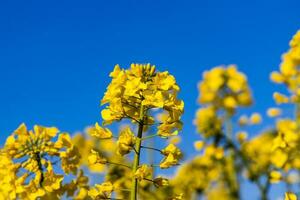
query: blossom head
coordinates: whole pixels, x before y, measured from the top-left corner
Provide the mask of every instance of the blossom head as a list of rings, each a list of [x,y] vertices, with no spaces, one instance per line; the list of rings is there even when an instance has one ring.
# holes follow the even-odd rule
[[[238,71],[235,65],[230,65],[227,67],[221,66],[213,68],[212,70],[204,72],[203,76],[203,80],[200,82],[199,87],[200,95],[198,100],[200,104],[212,105],[219,108],[223,108],[233,113],[238,106],[248,106],[252,103],[252,99],[250,89],[248,85],[246,76],[242,73]]]
[[[179,88],[174,77],[167,72],[157,72],[155,66],[148,64],[132,64],[129,69],[125,70],[116,65],[114,70],[110,75],[112,79],[101,102],[102,105],[107,105],[105,109],[101,113],[104,120],[104,124],[109,124],[114,121],[118,121],[125,118],[138,123],[142,121],[148,125],[154,124],[155,118],[152,116],[153,112],[159,110],[167,115],[164,120],[159,122],[158,133],[164,137],[174,134],[177,129],[181,129],[181,123],[180,119],[183,112],[183,102],[177,98],[177,95]],[[143,117],[141,120],[141,109],[143,112]]]

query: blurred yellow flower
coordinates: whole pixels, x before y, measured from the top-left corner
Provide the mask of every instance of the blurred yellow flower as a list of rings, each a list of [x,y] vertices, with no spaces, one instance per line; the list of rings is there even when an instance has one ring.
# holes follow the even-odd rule
[[[270,117],[276,117],[280,115],[281,115],[281,109],[277,108],[269,108],[267,111],[267,115]]]
[[[262,122],[262,118],[260,114],[258,113],[253,113],[250,117],[250,123],[253,124],[260,124]]]

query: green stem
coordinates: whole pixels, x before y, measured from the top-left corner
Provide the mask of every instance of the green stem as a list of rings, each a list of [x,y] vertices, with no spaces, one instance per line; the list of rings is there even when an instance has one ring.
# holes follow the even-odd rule
[[[300,103],[298,102],[296,102],[295,105],[295,120],[297,127],[297,131],[299,134],[300,126]],[[300,170],[297,171],[298,175],[300,175]]]
[[[152,147],[142,146],[140,147],[146,149],[147,149],[155,151],[162,153],[162,151],[158,149]]]
[[[158,134],[154,134],[152,135],[146,136],[141,139],[144,140],[150,139],[154,137],[158,136]]]
[[[228,182],[231,195],[233,199],[240,199],[239,189],[238,174],[238,170],[235,161],[236,161],[235,150],[234,148],[230,147],[229,152],[229,161],[228,159],[229,168],[227,173],[225,172],[229,176],[228,178]],[[233,137],[234,137],[233,133],[232,120],[232,115],[228,113],[226,113],[225,120],[225,128],[226,136],[233,141]],[[233,167],[233,172],[229,172],[231,171],[230,168]]]
[[[131,195],[131,200],[137,200],[138,182],[138,181],[134,176],[135,173],[138,168],[140,160],[140,152],[142,141],[143,130],[144,122],[144,108],[142,104],[140,108],[139,119],[139,124],[137,138],[136,137],[135,152],[134,159],[132,169],[133,176],[132,180]]]
[[[269,176],[268,179],[265,185],[262,185],[259,181],[258,179],[256,182],[256,183],[260,191],[261,195],[261,199],[264,200],[268,200],[268,192],[270,185]]]

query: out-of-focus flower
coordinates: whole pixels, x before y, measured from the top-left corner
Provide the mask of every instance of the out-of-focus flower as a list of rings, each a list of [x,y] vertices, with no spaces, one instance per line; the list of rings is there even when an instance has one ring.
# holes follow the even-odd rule
[[[276,117],[280,115],[281,115],[281,109],[277,108],[269,108],[267,111],[267,115],[270,117]]]
[[[260,124],[262,120],[262,118],[260,114],[258,113],[254,113],[250,116],[250,120],[251,124]]]

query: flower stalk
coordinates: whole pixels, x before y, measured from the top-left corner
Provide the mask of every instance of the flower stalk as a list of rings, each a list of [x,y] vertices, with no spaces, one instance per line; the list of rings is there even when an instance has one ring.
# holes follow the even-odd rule
[[[133,164],[132,169],[132,174],[136,174],[135,173],[138,168],[140,160],[140,152],[141,148],[143,131],[144,125],[144,108],[142,104],[140,107],[140,108],[138,133],[137,135],[135,147],[135,152]],[[138,185],[138,181],[134,175],[132,179],[131,196],[131,200],[137,200]]]
[[[236,159],[235,150],[236,149],[231,146],[229,146],[229,154],[228,165],[227,165],[229,169],[226,169],[225,175],[228,176],[226,179],[228,182],[229,187],[230,191],[230,195],[231,195],[233,199],[240,199],[239,189],[238,174],[238,170],[235,161]],[[227,112],[225,116],[225,133],[227,137],[231,139],[232,142],[233,140],[233,133],[232,120],[232,116],[231,114]],[[230,167],[234,168],[233,169],[233,171],[231,173]]]

